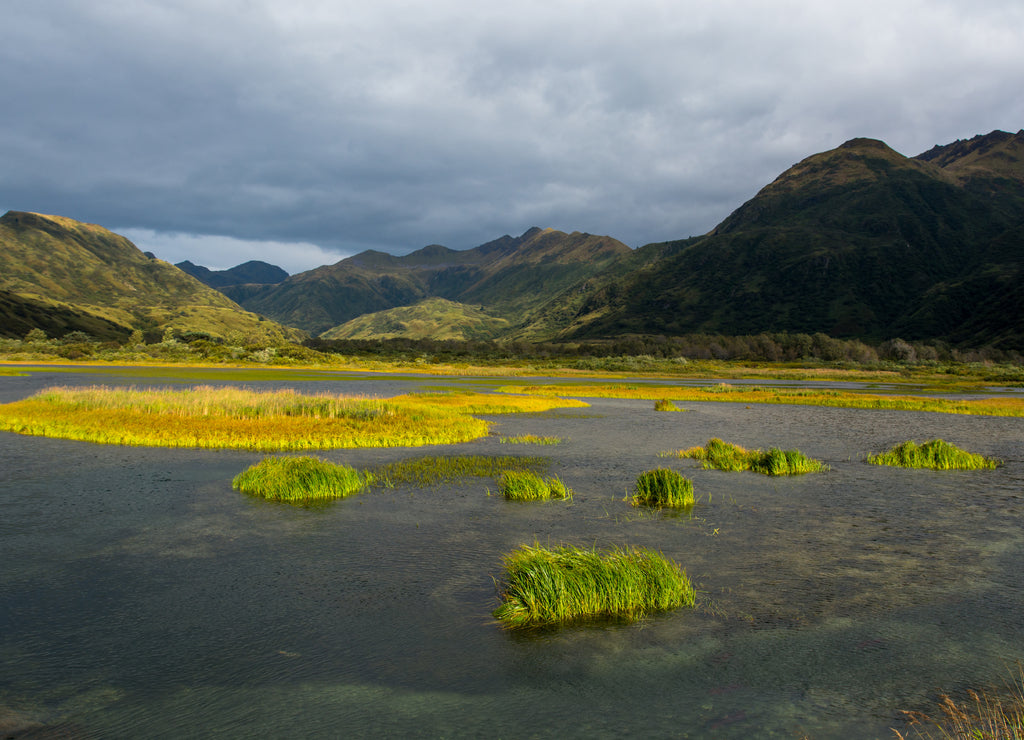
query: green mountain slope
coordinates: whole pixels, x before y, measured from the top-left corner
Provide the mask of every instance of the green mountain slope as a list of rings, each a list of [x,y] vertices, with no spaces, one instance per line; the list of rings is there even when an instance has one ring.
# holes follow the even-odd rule
[[[550,300],[551,296],[630,253],[628,246],[608,237],[533,228],[518,237],[505,236],[472,249],[456,251],[435,244],[400,257],[369,250],[331,265],[295,275],[276,286],[226,288],[225,293],[247,308],[317,334],[362,315],[415,304],[430,297],[483,306],[499,317],[515,322]]]
[[[343,339],[389,339],[396,338],[470,341],[490,339],[505,333],[509,326],[509,321],[491,315],[478,306],[470,306],[435,297],[425,299],[412,306],[405,306],[363,315],[321,334],[322,339],[336,340]]]
[[[1024,200],[1017,188],[1024,179],[1021,163],[1011,159],[1024,143],[1024,133],[994,135],[987,161],[977,146],[917,159],[904,157],[877,140],[856,139],[794,165],[704,237],[640,248],[630,261],[593,279],[587,289],[562,296],[533,322],[534,338],[592,338],[634,333],[646,334],[800,332],[864,338],[944,338],[960,342],[988,341],[1009,342],[1023,334],[1021,311],[1000,315],[1020,294],[1018,286],[1024,252],[1020,229],[1024,221]]]
[[[49,304],[23,297],[0,289],[0,337],[22,339],[33,329],[40,329],[50,338],[62,337],[70,332],[81,331],[99,340],[124,342],[130,335],[131,328],[90,314],[77,311],[67,306]]]
[[[104,321],[126,328],[155,332],[170,328],[185,331],[202,331],[218,337],[234,333],[252,337],[300,337],[301,333],[282,327],[244,310],[220,293],[206,286],[168,263],[148,257],[127,239],[96,225],[81,223],[64,217],[12,211],[0,218],[0,288],[22,299]],[[47,326],[41,313],[37,326],[46,332]]]

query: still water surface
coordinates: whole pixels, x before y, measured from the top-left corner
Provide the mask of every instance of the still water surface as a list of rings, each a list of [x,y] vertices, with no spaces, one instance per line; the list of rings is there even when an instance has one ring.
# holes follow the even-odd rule
[[[903,726],[899,710],[929,708],[937,692],[999,682],[1024,654],[1024,423],[1021,419],[691,402],[686,413],[657,413],[650,401],[591,399],[592,408],[493,418],[495,435],[467,445],[325,452],[321,457],[359,467],[429,454],[541,454],[576,493],[573,503],[517,504],[503,501],[487,478],[424,489],[377,490],[327,505],[303,508],[255,500],[231,490],[231,478],[262,456],[253,453],[113,447],[0,433],[0,725],[7,734],[83,738],[284,737],[740,737],[885,738]],[[502,555],[522,543],[652,546],[681,563],[699,587],[698,605],[631,624],[597,624],[529,633],[505,632],[492,619]],[[788,479],[701,470],[691,461],[660,458],[658,452],[703,444],[713,435],[749,447],[796,448],[831,465],[831,472]],[[1007,462],[994,472],[938,473],[866,466],[863,457],[905,440],[937,437]],[[693,479],[699,502],[692,518],[634,510],[624,499],[639,473],[660,465],[672,466]],[[245,383],[388,396],[430,383],[487,385],[492,380],[334,379]],[[0,378],[0,401],[14,400],[48,384],[104,381],[95,374]],[[527,433],[563,437],[558,447],[503,446],[497,437]],[[107,381],[140,385],[158,382],[122,374]]]

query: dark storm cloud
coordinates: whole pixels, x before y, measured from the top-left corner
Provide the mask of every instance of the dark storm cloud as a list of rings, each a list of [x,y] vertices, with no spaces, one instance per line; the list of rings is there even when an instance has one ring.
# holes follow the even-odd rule
[[[634,245],[704,233],[792,163],[858,135],[880,138],[906,155],[997,128],[1017,131],[1024,123],[1024,44],[1019,43],[1024,13],[1017,2],[645,2],[515,3],[500,8],[449,0],[420,5],[388,0],[364,6],[307,0],[124,2],[14,0],[5,7],[6,40],[0,48],[0,85],[6,100],[0,136],[0,207],[56,213],[113,227],[172,262],[187,258],[221,268],[255,257],[296,271],[366,248],[402,252],[434,242],[461,249],[536,225],[609,234]]]

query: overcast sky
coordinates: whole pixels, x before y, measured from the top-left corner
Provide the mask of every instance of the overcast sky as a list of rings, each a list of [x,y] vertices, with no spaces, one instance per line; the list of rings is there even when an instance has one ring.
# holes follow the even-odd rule
[[[1017,0],[826,0],[755,2],[751,0],[548,0],[519,2],[378,0],[3,0],[0,55],[0,208],[55,214],[106,226],[172,263],[186,259],[218,270],[259,258],[296,273],[371,248],[399,254],[436,242],[459,250],[536,226],[611,235],[633,246],[705,233],[791,164],[857,136],[879,138],[907,156],[972,135],[1024,128],[1024,4]]]

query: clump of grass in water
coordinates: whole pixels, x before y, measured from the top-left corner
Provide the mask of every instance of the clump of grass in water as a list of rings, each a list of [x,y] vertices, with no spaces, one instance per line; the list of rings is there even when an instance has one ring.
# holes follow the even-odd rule
[[[509,437],[500,437],[499,442],[503,444],[525,444],[548,445],[555,445],[562,442],[562,438],[551,436],[541,436],[528,434]]]
[[[654,408],[655,411],[675,412],[680,412],[686,410],[676,406],[670,399],[660,399],[655,401]]]
[[[677,508],[692,506],[695,500],[692,482],[676,471],[665,468],[658,468],[642,473],[637,479],[632,500],[634,506],[672,507]]]
[[[235,477],[232,482],[233,488],[244,493],[272,500],[290,502],[302,502],[342,498],[363,490],[370,480],[351,467],[332,463],[312,457],[268,457],[250,467]]]
[[[374,484],[389,487],[405,484],[412,484],[425,487],[466,477],[497,477],[505,471],[539,471],[547,468],[549,460],[543,457],[523,456],[488,456],[471,455],[467,456],[428,456],[381,465],[370,471]]]
[[[999,461],[982,455],[965,451],[940,439],[934,439],[919,445],[912,441],[906,441],[895,446],[886,452],[867,456],[867,461],[872,464],[916,468],[923,468],[939,470],[966,470],[993,469],[999,465]]]
[[[824,463],[807,457],[798,450],[782,450],[774,447],[767,451],[749,450],[737,445],[725,442],[718,438],[711,438],[704,447],[695,447],[667,454],[682,458],[693,458],[701,461],[703,469],[715,469],[729,471],[741,471],[748,470],[768,475],[793,475],[824,471],[830,469]]]
[[[535,473],[528,471],[506,471],[500,477],[500,490],[505,499],[517,501],[532,501],[558,499],[571,499],[574,493],[557,477],[543,478]]]
[[[653,612],[694,605],[695,590],[686,574],[677,563],[651,550],[640,548],[616,548],[604,552],[570,546],[547,548],[525,545],[504,557],[505,584],[502,590],[503,603],[492,613],[509,627],[524,627],[572,622],[577,620],[604,617],[640,618]]]

